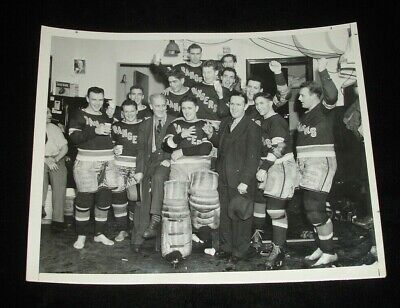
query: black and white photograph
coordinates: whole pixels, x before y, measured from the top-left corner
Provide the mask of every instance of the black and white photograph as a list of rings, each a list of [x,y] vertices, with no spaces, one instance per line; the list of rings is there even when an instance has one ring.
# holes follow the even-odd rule
[[[94,284],[217,284],[264,283],[384,278],[386,270],[374,164],[357,24],[350,23],[316,28],[267,32],[228,33],[111,33],[60,29],[42,26],[38,72],[29,220],[26,280],[42,282]]]
[[[74,59],[74,72],[77,74],[85,74],[86,70],[86,61],[82,59]]]

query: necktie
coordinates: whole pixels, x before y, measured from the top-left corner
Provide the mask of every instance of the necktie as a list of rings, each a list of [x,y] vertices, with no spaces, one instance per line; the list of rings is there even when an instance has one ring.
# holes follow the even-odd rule
[[[162,126],[161,122],[162,122],[161,118],[159,121],[158,119],[158,124],[156,128],[157,135],[158,134],[162,133],[161,132]]]

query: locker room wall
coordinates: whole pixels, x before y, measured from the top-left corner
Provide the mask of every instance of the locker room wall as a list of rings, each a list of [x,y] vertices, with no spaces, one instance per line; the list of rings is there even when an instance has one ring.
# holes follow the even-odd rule
[[[82,39],[58,37],[52,37],[51,53],[53,57],[52,70],[52,85],[53,89],[56,81],[61,81],[79,84],[79,96],[84,96],[88,87],[95,85],[104,88],[106,98],[117,99],[117,67],[119,63],[149,64],[154,53],[163,53],[168,42],[167,40],[141,41],[115,41],[88,39]],[[199,40],[203,50],[203,59],[219,59],[223,53],[223,47],[229,47],[231,53],[237,55],[238,61],[235,68],[242,79],[242,86],[245,86],[246,66],[246,59],[257,59],[295,57],[304,56],[300,51],[286,49],[276,46],[270,47],[274,52],[268,51],[255,45],[248,40],[233,40],[220,44],[213,44],[225,40]],[[185,40],[176,40],[181,49],[181,54],[177,57],[162,57],[162,63],[174,65],[183,61],[183,49],[188,47],[192,42]],[[74,59],[86,59],[86,74],[75,74],[73,68]],[[292,36],[273,37],[275,41],[287,44],[293,44]],[[334,70],[338,58],[329,59],[330,70]],[[335,82],[339,87],[343,81],[333,76]],[[202,41],[209,44],[201,44]],[[276,53],[281,53],[286,56],[283,56]],[[313,66],[316,67],[316,61]]]

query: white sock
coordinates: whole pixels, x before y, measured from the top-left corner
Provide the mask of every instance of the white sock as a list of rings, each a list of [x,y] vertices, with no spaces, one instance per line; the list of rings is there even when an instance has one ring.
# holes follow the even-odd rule
[[[109,246],[114,245],[114,242],[106,237],[104,234],[100,234],[94,237],[94,239],[95,242],[100,242],[104,244],[104,245],[108,245]]]
[[[78,238],[77,239],[73,245],[74,248],[76,249],[80,249],[84,248],[86,237],[87,236],[82,235],[78,235]]]

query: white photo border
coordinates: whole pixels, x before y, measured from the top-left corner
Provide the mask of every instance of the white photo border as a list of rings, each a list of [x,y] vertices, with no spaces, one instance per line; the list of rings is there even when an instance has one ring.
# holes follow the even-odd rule
[[[374,164],[365,89],[357,26],[356,22],[341,25],[304,29],[268,32],[226,33],[108,33],[61,29],[42,26],[41,31],[35,116],[34,141],[32,160],[32,170],[28,233],[26,273],[26,280],[33,282],[44,282],[82,284],[223,284],[264,283],[315,281],[382,278],[386,277],[386,271],[382,232]],[[265,35],[272,37],[305,33],[309,34],[323,31],[344,29],[350,26],[352,33],[353,52],[355,56],[358,86],[368,172],[369,183],[378,261],[371,265],[343,267],[324,269],[313,269],[239,272],[183,273],[144,274],[73,274],[39,273],[41,226],[41,211],[44,153],[44,143],[48,89],[49,71],[50,65],[51,41],[53,36],[86,39],[121,40],[165,40],[173,37],[177,39],[242,39],[255,38]]]

